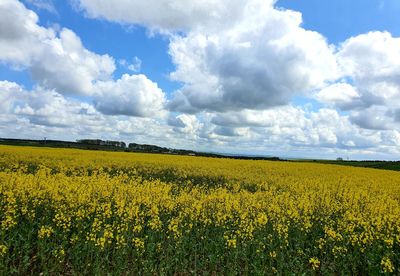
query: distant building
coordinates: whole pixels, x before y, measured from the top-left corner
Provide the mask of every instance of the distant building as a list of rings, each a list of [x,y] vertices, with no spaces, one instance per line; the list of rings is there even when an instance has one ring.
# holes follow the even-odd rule
[[[339,157],[335,160],[339,161],[343,161],[344,159],[341,157]]]

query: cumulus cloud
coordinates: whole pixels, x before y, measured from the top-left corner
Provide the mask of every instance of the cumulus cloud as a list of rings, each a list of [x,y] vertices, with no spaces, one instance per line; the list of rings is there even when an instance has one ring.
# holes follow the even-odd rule
[[[173,0],[152,0],[144,2],[139,0],[124,1],[124,0],[105,1],[97,0],[75,0],[76,6],[84,10],[89,17],[98,18],[103,18],[112,21],[123,23],[142,25],[154,29],[169,31],[183,31],[206,28],[220,29],[222,27],[230,25],[244,16],[244,8],[252,6],[258,7],[271,6],[274,0],[233,0],[229,1],[211,0],[206,1],[198,0],[189,1]]]
[[[216,125],[222,126],[239,127],[243,127],[247,126],[254,127],[269,127],[280,124],[278,125],[289,127],[293,127],[297,126],[300,127],[304,126],[301,120],[300,121],[297,119],[304,117],[304,112],[303,110],[290,105],[282,107],[280,107],[267,110],[262,110],[258,111],[254,110],[243,110],[236,112],[232,112],[218,113],[212,118],[211,122]]]
[[[63,127],[76,127],[80,117],[85,116],[89,117],[99,113],[89,104],[72,99],[68,99],[53,90],[48,90],[38,87],[31,91],[28,91],[19,85],[13,82],[4,81],[0,81],[0,98],[2,103],[0,113],[5,116],[9,115],[18,116],[19,118],[23,118],[36,125]]]
[[[196,135],[199,130],[203,127],[203,124],[199,122],[198,118],[194,115],[185,114],[181,114],[174,116],[171,114],[168,119],[168,124],[173,127],[173,130],[177,132],[189,134]]]
[[[0,81],[0,114],[9,114],[13,109],[16,102],[16,100],[20,99],[23,97],[24,91],[22,87],[21,87],[17,84],[13,82],[5,81]]]
[[[43,86],[47,88],[53,88],[64,94],[81,95],[91,95],[95,93],[94,82],[101,80],[105,80],[110,78],[115,69],[114,59],[107,55],[100,56],[84,48],[79,38],[75,33],[67,29],[62,29],[58,38],[48,41],[43,52],[39,55],[35,56],[35,60],[30,66],[30,70],[34,79],[35,79]]]
[[[182,88],[176,91],[168,106],[171,111],[195,114],[203,111],[221,113],[213,119],[217,123],[230,113],[240,111],[249,114],[252,109],[264,112],[277,106],[286,106],[297,95],[312,95],[327,107],[349,112],[349,122],[367,129],[399,129],[400,92],[400,38],[393,37],[389,32],[372,32],[351,37],[336,47],[328,45],[324,37],[318,33],[302,28],[301,14],[293,11],[274,8],[275,1],[261,1],[257,0],[228,2],[218,1],[192,1],[183,8],[180,3],[159,1],[145,7],[137,1],[128,2],[116,0],[112,4],[94,0],[81,0],[77,3],[89,16],[129,24],[137,24],[169,33],[170,39],[169,53],[177,69],[170,74],[172,79],[183,83]],[[252,126],[255,121],[244,121],[241,126]],[[141,9],[141,13],[130,12]]]
[[[335,83],[322,89],[316,93],[315,98],[319,101],[328,105],[341,108],[343,110],[349,110],[358,107],[363,106],[364,104],[360,94],[355,87],[347,83],[339,82],[340,83]]]
[[[400,128],[398,117],[398,110],[385,106],[375,105],[365,109],[355,110],[351,113],[350,118],[352,122],[358,125],[363,128],[369,129],[380,130],[386,130],[395,129],[399,130]]]
[[[345,76],[351,78],[356,88],[360,93],[365,106],[380,105],[390,106],[391,105],[400,105],[400,38],[393,37],[389,32],[371,32],[369,33],[360,35],[347,39],[341,46],[337,56],[340,65]]]
[[[144,75],[132,75],[124,74],[119,80],[115,81],[98,82],[96,86],[98,93],[95,97],[95,105],[98,110],[107,115],[123,115],[145,117],[160,116],[164,108],[165,98],[163,91],[153,82]]]
[[[95,100],[97,109],[105,114],[136,116],[155,116],[162,111],[165,99],[163,91],[153,82],[143,75],[124,75],[121,79],[113,80],[112,75],[116,68],[114,59],[108,55],[99,55],[85,48],[80,39],[73,31],[64,28],[59,31],[39,26],[37,15],[19,2],[14,0],[5,0],[0,3],[0,61],[10,64],[17,69],[28,69],[32,77],[41,88],[48,90],[53,90],[57,93],[68,96],[87,96],[91,99]],[[140,62],[136,58],[136,64],[130,65],[131,69],[137,70]]]
[[[393,37],[389,32],[381,32],[375,31],[349,38],[342,44],[338,53],[338,60],[345,74],[351,76],[357,80],[366,80],[372,78],[374,82],[378,80],[392,82],[399,84],[400,65],[398,61],[400,58],[400,38]]]
[[[66,139],[73,140],[81,138],[92,138],[115,139],[128,141],[147,142],[152,142],[157,143],[155,139],[164,135],[168,138],[170,130],[166,124],[160,124],[156,119],[139,117],[115,116],[107,116],[98,111],[92,104],[83,102],[60,94],[53,90],[49,90],[38,87],[30,91],[13,82],[4,81],[0,81],[0,98],[1,102],[0,111],[0,137],[41,138],[45,136],[60,139]]]
[[[400,38],[394,37],[389,32],[368,32],[348,39],[341,44],[336,55],[343,77],[352,84],[340,82],[327,87],[316,93],[316,99],[328,105],[350,112],[350,120],[361,127],[368,129],[400,129],[398,117],[398,111],[400,107]]]
[[[115,69],[114,61],[109,55],[98,55],[84,48],[78,36],[72,31],[68,29],[63,29],[59,32],[49,28],[45,28],[38,25],[38,16],[32,11],[27,9],[22,3],[12,0],[7,0],[0,2],[0,61],[6,62],[18,68],[29,68],[33,78],[42,86],[51,89],[55,89],[61,93],[73,95],[88,95],[93,94],[93,82],[99,79],[105,79],[109,78]]]
[[[177,68],[171,75],[173,79],[184,83],[183,88],[178,91],[169,106],[172,110],[195,113],[202,110],[217,111],[224,111],[246,109],[264,109],[289,103],[294,95],[303,94],[322,86],[329,80],[334,80],[337,76],[337,66],[332,47],[328,45],[324,37],[318,33],[306,30],[301,27],[301,14],[287,10],[278,10],[270,7],[248,13],[240,23],[228,29],[216,32],[191,32],[184,36],[175,36],[170,43],[170,54]]]
[[[195,113],[203,110],[214,111],[224,111],[246,109],[263,109],[289,103],[294,95],[304,93],[322,86],[326,81],[334,79],[337,75],[336,61],[333,54],[334,50],[319,33],[306,30],[301,27],[301,14],[293,11],[273,8],[274,1],[253,0],[249,1],[193,1],[183,4],[178,1],[156,1],[150,4],[137,1],[116,1],[108,2],[93,0],[81,0],[77,3],[90,16],[120,22],[142,25],[150,29],[160,29],[169,32],[170,40],[169,52],[177,70],[171,74],[171,78],[184,84],[169,104],[170,110],[188,113]]]
[[[326,153],[329,149],[344,152],[348,151],[352,153],[367,151],[375,152],[383,151],[388,153],[388,149],[399,154],[400,140],[396,140],[399,131],[395,130],[369,129],[364,129],[352,123],[351,118],[347,115],[340,115],[337,110],[330,108],[325,108],[315,111],[289,105],[285,107],[280,107],[261,112],[249,110],[212,115],[210,120],[211,124],[204,124],[208,128],[202,130],[202,135],[209,139],[222,141],[227,145],[239,144],[254,148],[258,147],[273,150],[291,151],[317,149],[323,149]]]
[[[0,2],[0,61],[8,62],[15,66],[25,66],[29,64],[34,56],[41,52],[41,47],[34,47],[43,41],[52,40],[55,36],[55,30],[43,28],[37,25],[38,17],[33,11],[26,9],[22,3],[14,0],[5,0]]]
[[[222,113],[203,113],[195,115],[181,114],[171,115],[167,121],[140,117],[114,116],[107,116],[98,111],[94,105],[66,97],[52,90],[47,90],[39,87],[29,92],[14,82],[0,81],[0,92],[2,105],[0,111],[0,136],[43,138],[44,136],[61,139],[97,138],[122,140],[158,144],[169,147],[199,149],[210,151],[222,147],[227,150],[236,151],[239,144],[241,150],[255,151],[255,149],[274,152],[298,151],[304,154],[311,149],[319,149],[327,152],[334,149],[343,152],[349,151],[352,155],[358,152],[387,152],[391,154],[399,153],[400,139],[400,132],[395,130],[365,130],[351,123],[348,116],[340,115],[335,109],[322,109],[318,111],[312,111],[298,107],[290,106],[275,108],[261,112],[252,110]]]
[[[294,152],[303,156],[309,152],[324,151],[325,156],[335,157],[349,153],[361,156],[372,156],[378,152],[388,155],[399,154],[400,140],[397,139],[400,132],[395,130],[364,129],[352,123],[349,115],[342,115],[336,110],[332,108],[324,108],[315,111],[302,107],[289,105],[284,107],[277,107],[262,111],[248,110],[226,112],[222,113],[204,112],[193,115],[182,114],[169,118],[169,124],[173,126],[175,133],[182,133],[182,129],[196,122],[197,127],[192,129],[190,139],[196,139],[196,145],[208,145],[208,149],[219,148],[233,152],[239,147],[244,151],[253,152],[275,152],[279,155]]]

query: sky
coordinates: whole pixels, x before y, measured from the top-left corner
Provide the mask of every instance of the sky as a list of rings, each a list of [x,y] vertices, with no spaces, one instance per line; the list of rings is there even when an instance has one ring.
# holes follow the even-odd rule
[[[230,1],[132,0],[67,0],[0,0],[0,137],[15,138],[74,140],[88,138],[152,144],[168,147],[211,152],[278,156],[286,158],[335,158],[400,160],[400,17],[400,0],[343,0],[331,1],[309,0],[234,0]]]

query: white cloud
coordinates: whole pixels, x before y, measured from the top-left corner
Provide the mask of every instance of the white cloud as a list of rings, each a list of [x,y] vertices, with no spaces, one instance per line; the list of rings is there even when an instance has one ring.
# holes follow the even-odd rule
[[[352,85],[344,83],[338,83],[324,89],[316,94],[316,98],[320,101],[328,104],[332,104],[340,109],[350,111],[350,118],[352,122],[363,128],[370,129],[400,129],[400,120],[398,120],[398,110],[400,110],[400,38],[394,37],[389,32],[371,32],[350,38],[342,43],[337,53],[337,58],[340,65],[343,76],[351,81]]]
[[[374,105],[391,106],[395,105],[400,107],[400,38],[392,37],[391,33],[383,32],[371,32],[350,38],[343,43],[337,55],[339,63],[345,76],[352,79],[357,90],[361,95],[364,106],[368,107]]]
[[[13,110],[14,106],[16,100],[21,98],[23,96],[24,92],[23,88],[21,87],[17,84],[13,82],[5,81],[0,81],[0,114],[9,114]]]
[[[72,96],[86,96],[96,101],[96,107],[106,114],[136,116],[160,116],[164,105],[164,93],[158,86],[143,75],[124,75],[121,79],[115,80],[111,77],[115,70],[115,63],[113,58],[108,55],[99,55],[85,48],[80,39],[73,31],[63,28],[59,32],[39,26],[37,15],[19,2],[14,0],[6,0],[0,3],[0,60],[17,68],[21,69],[26,68],[31,72],[31,76],[39,86],[47,90],[52,90],[63,95]],[[133,70],[140,70],[140,61],[137,57],[134,63],[127,66]],[[56,102],[58,98],[53,98]]]
[[[51,89],[55,89],[61,93],[73,95],[88,95],[93,94],[93,84],[96,80],[109,78],[115,69],[114,61],[109,55],[98,55],[84,48],[78,36],[72,31],[68,29],[62,29],[59,33],[52,29],[48,29],[38,25],[38,18],[36,14],[27,8],[20,2],[13,0],[5,0],[0,3],[0,61],[6,62],[17,68],[28,68],[30,71],[34,80],[44,87]]]
[[[400,38],[393,37],[389,32],[371,32],[350,38],[342,44],[338,53],[338,60],[345,74],[351,76],[357,80],[362,80],[366,81],[372,78],[372,81],[388,81],[398,83],[399,85],[400,81],[397,77],[400,73],[400,63],[398,62],[400,59]]]
[[[195,141],[196,145],[207,145],[207,151],[218,149],[228,152],[246,151],[251,154],[261,153],[268,153],[282,156],[286,156],[291,153],[296,156],[316,157],[317,152],[323,152],[325,157],[335,158],[349,154],[353,158],[357,156],[363,158],[373,158],[379,154],[386,157],[400,155],[398,136],[400,132],[395,130],[367,130],[353,124],[348,115],[340,115],[335,109],[325,108],[315,111],[303,107],[285,106],[263,111],[245,110],[235,112],[217,113],[208,113],[202,112],[195,115],[188,115],[191,119],[185,122],[194,122],[197,127],[192,129],[191,136],[184,136]],[[175,117],[170,118],[169,122],[176,134],[182,133],[182,129],[188,125]]]
[[[305,30],[301,26],[301,14],[292,11],[267,8],[246,15],[242,21],[230,28],[214,32],[209,30],[201,32],[193,31],[184,36],[174,36],[170,44],[170,54],[177,68],[171,75],[173,79],[184,83],[183,88],[177,92],[170,104],[172,110],[194,113],[203,110],[224,111],[246,109],[264,109],[289,103],[294,95],[304,94],[314,89],[321,87],[329,80],[334,80],[337,76],[336,63],[332,48],[328,45],[323,36],[315,32]]]
[[[348,151],[351,154],[359,154],[368,152],[368,154],[385,153],[389,156],[399,154],[400,140],[400,132],[395,130],[364,130],[352,124],[347,116],[342,116],[334,109],[324,109],[313,111],[294,106],[282,107],[260,112],[257,119],[256,112],[251,110],[218,114],[212,113],[200,113],[196,115],[178,114],[170,117],[168,121],[147,118],[120,116],[108,116],[97,111],[93,105],[63,96],[54,91],[38,88],[28,92],[16,83],[1,81],[0,87],[3,103],[7,103],[7,109],[2,106],[0,114],[0,137],[41,138],[46,136],[52,139],[62,139],[97,138],[123,140],[128,142],[151,143],[169,147],[214,151],[222,150],[234,152],[243,151],[264,153],[269,152],[273,153],[296,152],[300,157],[317,150],[322,151],[331,156],[342,155]]]
[[[216,125],[222,126],[239,127],[243,127],[247,126],[254,127],[271,127],[275,125],[280,125],[286,127],[304,127],[304,122],[298,118],[304,118],[304,111],[298,108],[289,105],[285,106],[266,110],[255,111],[257,110],[242,110],[238,112],[232,112],[218,113],[212,118],[211,122]]]
[[[363,105],[360,93],[356,90],[357,89],[350,84],[342,82],[338,82],[340,83],[335,83],[329,86],[324,88],[316,93],[315,98],[319,101],[326,104],[338,107],[344,110],[351,109],[357,106]]]
[[[360,126],[361,127],[366,129],[385,130],[395,129],[400,130],[400,122],[397,117],[396,110],[393,110],[386,106],[381,106],[375,105],[377,106],[372,106],[368,108],[358,110],[354,110],[351,114],[350,118],[352,122]]]
[[[96,86],[98,93],[95,97],[95,105],[98,110],[107,115],[123,115],[145,117],[161,116],[164,108],[165,98],[163,91],[153,82],[144,75],[132,75],[124,74],[119,80],[115,81],[98,82]]]
[[[129,1],[121,0],[108,1],[96,0],[75,0],[76,5],[80,8],[84,10],[89,17],[98,18],[104,18],[108,20],[122,23],[143,25],[152,29],[157,29],[167,31],[176,31],[181,30],[185,31],[195,29],[209,28],[217,29],[234,24],[243,17],[246,9],[258,9],[271,6],[273,1],[271,0],[233,0],[229,1],[211,0],[194,0],[190,1],[172,0],[152,0],[144,2],[139,0],[133,0]]]
[[[37,25],[38,17],[33,11],[26,9],[22,3],[14,0],[2,0],[0,3],[0,61],[7,62],[15,66],[25,66],[29,65],[33,57],[42,51],[42,47],[35,47],[39,44],[42,44],[43,41],[47,41],[55,38],[55,32],[51,29],[44,28]]]
[[[0,110],[0,137],[41,138],[45,136],[54,139],[64,139],[73,140],[81,138],[92,138],[115,139],[119,140],[158,143],[154,137],[158,138],[163,135],[168,136],[169,127],[158,122],[154,119],[148,118],[120,116],[107,116],[98,111],[92,104],[84,103],[72,98],[66,97],[58,93],[53,90],[49,90],[38,87],[31,91],[27,91],[16,83],[4,81],[0,81],[0,96],[3,104]]]
[[[196,135],[198,132],[203,126],[203,124],[199,122],[199,121],[195,115],[181,114],[180,114],[176,116],[170,115],[168,119],[168,124],[173,127],[173,130],[177,132],[182,133],[194,135]]]
[[[31,123],[37,125],[55,127],[76,127],[80,125],[79,122],[82,117],[88,118],[99,113],[89,104],[80,102],[76,100],[63,97],[62,95],[52,90],[48,90],[38,87],[32,91],[28,91],[16,83],[4,81],[0,81],[0,96],[4,97],[6,95],[7,108],[1,108],[1,112],[4,116],[11,115],[26,119]],[[86,120],[85,122],[87,125],[90,120]]]
[[[41,54],[36,56],[29,69],[32,73],[32,77],[36,80],[43,86],[47,88],[53,88],[64,94],[73,95],[91,95],[95,93],[95,89],[94,85],[96,81],[109,79],[115,68],[114,60],[109,55],[98,55],[84,48],[79,38],[75,33],[67,29],[62,29],[59,34],[59,38],[55,38],[45,42],[45,46]]]

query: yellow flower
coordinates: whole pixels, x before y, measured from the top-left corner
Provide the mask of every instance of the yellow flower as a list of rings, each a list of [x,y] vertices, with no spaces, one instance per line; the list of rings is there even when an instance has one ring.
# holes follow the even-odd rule
[[[382,257],[381,264],[382,270],[386,273],[390,273],[394,272],[394,267],[391,261],[388,257],[384,257],[383,259]]]
[[[54,230],[53,231],[52,227],[48,226],[43,226],[39,229],[38,234],[38,238],[41,239],[47,238],[51,236],[53,234]]]
[[[318,258],[313,258],[315,257],[311,258],[310,257],[309,264],[310,264],[312,269],[315,270],[317,270],[320,266],[320,260],[319,262]]]
[[[6,254],[8,250],[7,246],[3,245],[0,245],[0,257],[2,257]]]
[[[140,250],[144,249],[144,243],[143,239],[137,238],[136,237],[132,239],[132,240],[134,247]]]
[[[237,243],[236,239],[228,239],[227,242],[228,247],[235,248],[236,248],[237,244]]]
[[[265,213],[260,213],[262,214],[259,214],[257,218],[257,222],[260,226],[264,226],[266,223],[267,225],[268,219]]]

